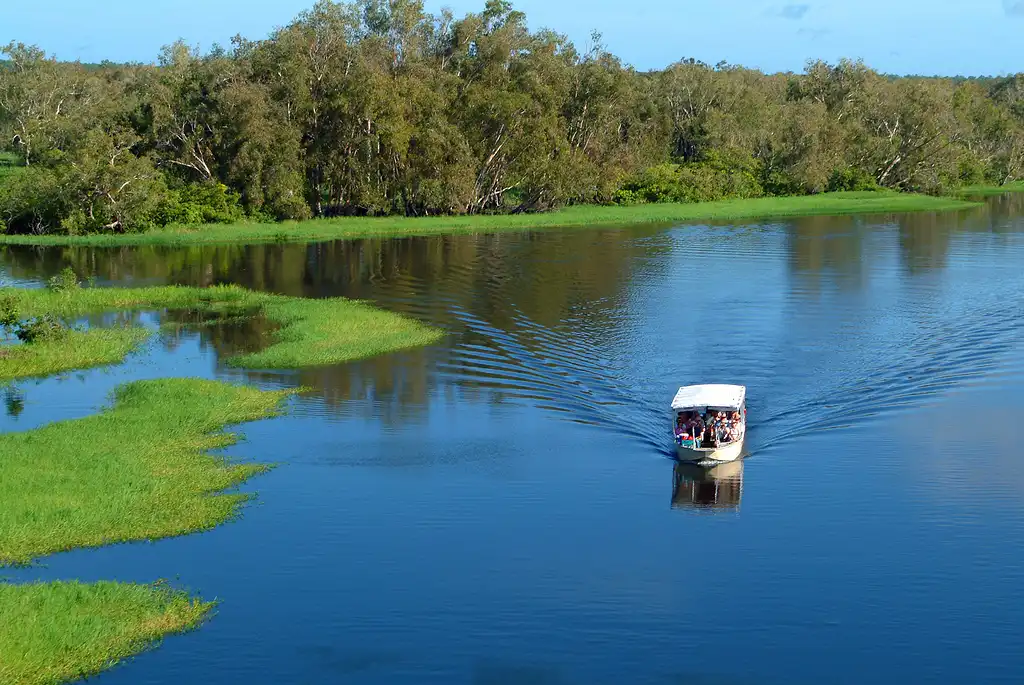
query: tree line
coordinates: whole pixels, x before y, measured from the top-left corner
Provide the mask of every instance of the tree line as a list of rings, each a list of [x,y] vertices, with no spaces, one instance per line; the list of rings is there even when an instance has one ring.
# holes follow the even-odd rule
[[[233,39],[230,47],[201,52],[180,42],[162,49],[156,64],[85,64],[56,61],[34,46],[11,43],[0,62],[0,145],[10,154],[18,173],[0,173],[0,220],[7,232],[134,232],[166,224],[298,219],[343,215],[425,215],[539,211],[575,203],[691,202],[716,199],[879,188],[939,193],[967,184],[1001,184],[1024,177],[1024,75],[986,79],[893,77],[878,73],[858,61],[810,62],[803,73],[768,74],[728,64],[683,60],[658,71],[638,72],[607,51],[596,34],[583,50],[552,30],[528,31],[525,16],[504,0],[488,0],[482,11],[457,18],[447,11],[429,15],[417,0],[321,1],[264,40]]]

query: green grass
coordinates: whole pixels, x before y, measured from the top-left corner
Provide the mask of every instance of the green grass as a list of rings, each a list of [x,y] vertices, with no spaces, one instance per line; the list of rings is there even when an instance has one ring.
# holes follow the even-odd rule
[[[151,332],[141,327],[118,326],[111,328],[69,332],[66,338],[56,341],[40,341],[27,345],[0,345],[0,383],[21,378],[47,376],[70,370],[83,369],[120,362],[150,336]]]
[[[267,347],[257,352],[228,358],[225,362],[232,366],[267,369],[298,368],[339,363],[434,343],[442,337],[442,332],[404,316],[379,309],[367,303],[340,298],[304,299],[251,291],[233,286],[198,288],[169,286],[146,288],[84,288],[59,292],[42,289],[0,289],[0,298],[13,298],[22,317],[50,314],[66,319],[112,311],[177,309],[220,314],[226,317],[262,316],[279,327],[268,335]],[[0,380],[41,375],[120,361],[149,334],[137,328],[95,329],[73,334],[75,342],[37,343],[0,349]]]
[[[963,197],[985,197],[1014,192],[1024,192],[1024,181],[1016,181],[1001,185],[983,185],[965,186],[957,192]]]
[[[74,581],[17,585],[0,584],[0,683],[7,685],[57,685],[91,676],[156,644],[163,636],[188,630],[197,626],[212,608],[212,604],[201,602],[162,587],[106,582],[85,585]]]
[[[266,469],[263,465],[231,464],[207,451],[235,443],[236,437],[222,431],[225,426],[277,415],[288,392],[270,392],[218,382],[192,379],[163,379],[126,384],[117,389],[113,406],[98,415],[54,423],[30,431],[0,435],[0,565],[25,564],[38,557],[62,551],[117,542],[157,539],[211,528],[234,516],[247,495],[219,493]]]
[[[177,245],[320,241],[368,237],[421,236],[462,233],[487,233],[555,228],[588,227],[650,223],[667,224],[683,222],[795,217],[813,215],[842,215],[860,213],[894,213],[918,211],[945,211],[969,208],[975,205],[960,199],[891,192],[844,192],[808,196],[741,199],[691,204],[652,204],[633,206],[575,206],[548,213],[505,215],[422,217],[341,218],[267,224],[212,225],[197,227],[176,227],[140,234],[65,236],[46,235],[42,236],[12,235],[0,236],[0,243],[35,245]]]

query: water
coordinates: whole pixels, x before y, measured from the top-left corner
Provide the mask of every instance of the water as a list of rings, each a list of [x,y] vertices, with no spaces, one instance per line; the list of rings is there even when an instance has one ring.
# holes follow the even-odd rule
[[[7,393],[1,430],[24,430],[50,420],[86,415],[103,406],[112,387],[131,378],[190,375],[257,383],[267,387],[309,386],[286,417],[247,425],[229,454],[281,464],[245,487],[259,495],[240,520],[199,536],[63,554],[6,574],[16,580],[81,577],[149,581],[163,578],[220,602],[216,616],[198,632],[168,639],[160,648],[98,678],[103,685],[186,683],[693,683],[1019,682],[1024,672],[1017,598],[1024,574],[1024,425],[1018,420],[1024,410],[1024,197],[1006,195],[978,211],[958,214],[808,219],[758,224],[625,229],[233,248],[81,250],[8,249],[0,258],[0,275],[6,282],[39,283],[69,263],[105,284],[226,283],[309,297],[340,295],[369,300],[444,327],[450,335],[435,347],[347,365],[282,373],[228,370],[219,359],[254,342],[255,326],[210,326],[158,339],[122,366],[18,385]],[[673,463],[666,406],[680,384],[721,381],[748,385],[748,460],[708,471]]]

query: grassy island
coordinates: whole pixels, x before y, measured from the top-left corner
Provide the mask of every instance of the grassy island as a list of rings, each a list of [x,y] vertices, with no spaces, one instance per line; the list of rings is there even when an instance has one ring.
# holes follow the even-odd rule
[[[25,564],[38,557],[75,548],[100,546],[108,543],[163,538],[211,528],[233,516],[247,496],[239,494],[217,494],[266,469],[263,465],[229,464],[207,451],[235,443],[235,436],[221,432],[225,426],[277,415],[286,394],[196,379],[163,379],[126,384],[118,389],[112,406],[98,415],[50,424],[27,432],[0,434],[0,540],[0,565]]]
[[[228,364],[241,367],[271,369],[298,368],[339,363],[433,343],[442,337],[442,332],[401,315],[382,310],[366,303],[342,298],[306,299],[256,292],[233,286],[202,288],[168,286],[130,289],[108,288],[78,288],[62,291],[38,289],[0,289],[0,298],[12,303],[22,316],[39,317],[48,315],[68,319],[104,312],[175,309],[236,316],[262,316],[278,328],[268,335],[267,347],[259,351],[226,359]],[[117,327],[71,331],[65,339],[0,347],[0,381],[42,375],[118,362],[151,334],[142,327]]]
[[[163,636],[188,630],[197,626],[213,606],[162,587],[108,582],[85,584],[74,582],[55,582],[14,585],[0,583],[0,681],[6,685],[56,685],[94,675],[156,644]]]
[[[248,496],[223,492],[268,468],[257,464],[233,464],[208,452],[236,441],[223,427],[277,415],[287,394],[197,379],[163,379],[126,384],[117,389],[112,405],[97,416],[49,424],[27,432],[0,434],[0,566],[23,564],[55,552],[114,543],[164,538],[209,529],[235,516]],[[292,368],[335,363],[432,343],[443,333],[413,320],[360,302],[340,298],[312,300],[259,293],[236,287],[193,288],[173,287],[127,289],[74,287],[63,289],[0,289],[6,307],[28,321],[72,320],[86,315],[135,310],[184,310],[227,317],[263,317],[273,325],[264,349],[228,359],[228,364],[264,368]],[[166,635],[196,627],[211,606],[165,588],[117,583],[80,584],[59,582],[0,586],[0,682],[15,685],[53,685],[93,675],[147,648]],[[0,382],[119,362],[154,332],[138,325],[65,330],[54,336],[0,347]]]
[[[605,226],[783,218],[819,215],[878,214],[924,211],[946,211],[972,208],[976,204],[960,199],[890,191],[824,193],[816,195],[727,200],[697,203],[657,203],[628,206],[612,205],[606,206],[584,205],[543,213],[461,216],[408,217],[350,217],[278,223],[246,223],[172,227],[141,233],[72,235],[0,235],[0,244],[70,246],[179,245],[285,242],[310,242],[371,237],[393,237],[537,230],[559,228],[581,228]]]
[[[0,566],[29,563],[34,558],[63,550],[180,535],[213,527],[234,516],[247,495],[221,492],[266,469],[257,464],[231,464],[208,451],[234,443],[237,436],[222,431],[225,426],[276,415],[288,392],[269,392],[212,381],[189,379],[165,379],[127,384],[117,390],[113,406],[96,416],[50,424],[28,432],[0,434]],[[53,685],[93,675],[149,647],[164,636],[196,627],[212,606],[164,587],[107,582],[90,584],[53,582],[28,584],[0,584],[0,682],[12,685]]]

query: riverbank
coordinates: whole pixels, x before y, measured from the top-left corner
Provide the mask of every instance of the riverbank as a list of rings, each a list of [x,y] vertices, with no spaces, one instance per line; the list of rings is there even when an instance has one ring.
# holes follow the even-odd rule
[[[757,198],[688,204],[659,203],[630,206],[576,206],[546,213],[528,214],[426,217],[351,217],[279,223],[214,224],[195,227],[177,227],[136,234],[64,236],[50,235],[1,235],[0,244],[77,246],[178,245],[285,242],[311,242],[370,237],[394,237],[537,230],[542,229],[618,226],[653,223],[664,224],[704,221],[789,218],[818,215],[877,214],[930,211],[939,212],[973,208],[976,204],[962,199],[886,191],[829,193],[807,196]]]
[[[196,628],[214,606],[163,587],[109,582],[86,584],[74,582],[54,582],[15,585],[0,583],[0,683],[7,685],[57,685],[95,675],[156,644],[162,637]]]
[[[169,286],[144,288],[78,288],[60,291],[12,288],[0,289],[0,298],[12,302],[23,317],[37,317],[48,315],[68,319],[114,311],[184,310],[230,317],[263,317],[272,327],[262,350],[225,359],[230,366],[266,369],[290,369],[340,363],[435,343],[444,333],[407,317],[361,302],[341,298],[305,299],[252,291],[234,286],[203,288]],[[45,375],[119,362],[154,332],[139,326],[71,331],[65,339],[0,348],[0,381]]]
[[[1016,181],[1002,185],[985,185],[965,186],[958,191],[959,196],[964,198],[977,197],[984,198],[1009,193],[1024,192],[1024,181]]]

